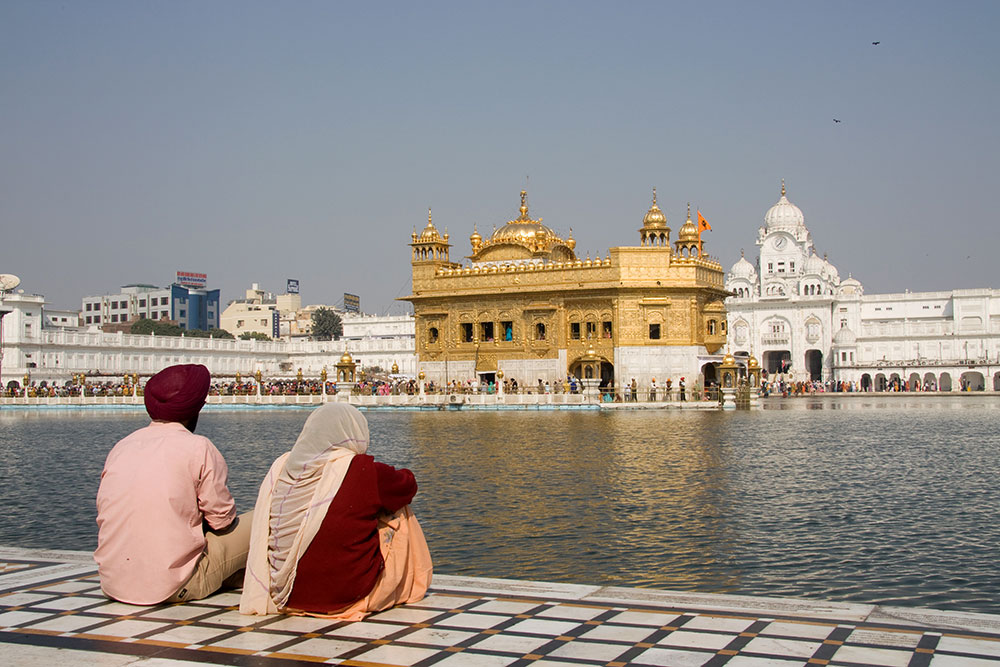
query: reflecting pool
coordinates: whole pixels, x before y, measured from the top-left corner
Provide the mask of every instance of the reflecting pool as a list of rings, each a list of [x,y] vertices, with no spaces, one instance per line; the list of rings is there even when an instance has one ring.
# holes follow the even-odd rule
[[[372,432],[371,453],[384,462],[413,469],[421,486],[413,506],[426,532],[438,573],[730,593],[790,596],[1000,612],[1000,437],[997,433],[1000,396],[906,398],[831,398],[771,400],[756,412],[644,411],[367,412]],[[148,421],[142,412],[97,410],[42,411],[0,409],[0,545],[92,550],[96,540],[94,500],[105,455],[115,441]],[[241,510],[252,508],[259,482],[274,458],[291,446],[309,410],[284,408],[260,410],[206,409],[197,431],[213,439],[230,464],[230,484]]]

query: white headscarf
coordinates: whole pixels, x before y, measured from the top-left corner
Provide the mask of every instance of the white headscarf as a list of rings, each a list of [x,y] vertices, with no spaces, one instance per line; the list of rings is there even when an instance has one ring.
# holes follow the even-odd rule
[[[368,425],[364,417],[355,407],[341,403],[328,403],[315,410],[308,418],[292,450],[276,460],[262,484],[255,508],[246,575],[241,603],[241,613],[276,613],[287,604],[294,582],[297,564],[318,531],[355,455],[366,453],[369,439]]]

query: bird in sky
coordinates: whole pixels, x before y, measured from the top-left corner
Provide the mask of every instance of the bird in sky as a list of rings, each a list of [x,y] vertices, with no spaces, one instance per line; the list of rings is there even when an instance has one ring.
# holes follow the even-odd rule
[[[843,122],[839,119],[834,118],[833,121],[833,122],[838,123],[840,123]]]
[[[879,45],[880,43],[880,41],[874,41],[873,40],[872,45]]]

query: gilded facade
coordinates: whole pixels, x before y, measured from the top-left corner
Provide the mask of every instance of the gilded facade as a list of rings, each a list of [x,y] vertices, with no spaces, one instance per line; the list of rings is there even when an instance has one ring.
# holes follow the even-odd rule
[[[639,230],[639,246],[610,248],[604,258],[578,258],[572,233],[565,239],[529,214],[526,192],[521,193],[520,214],[483,239],[476,228],[470,238],[470,253],[465,264],[452,261],[449,233],[440,234],[429,213],[426,228],[412,234],[412,294],[403,299],[413,303],[418,364],[428,379],[438,383],[493,380],[498,369],[522,385],[561,380],[570,374],[582,377],[580,360],[591,352],[601,359],[601,382],[630,383],[633,378],[646,387],[655,377],[660,383],[685,376],[690,384],[702,373],[712,374],[726,337],[724,273],[720,264],[703,253],[699,231],[689,215],[672,244],[666,218],[658,206],[654,189],[653,201]]]

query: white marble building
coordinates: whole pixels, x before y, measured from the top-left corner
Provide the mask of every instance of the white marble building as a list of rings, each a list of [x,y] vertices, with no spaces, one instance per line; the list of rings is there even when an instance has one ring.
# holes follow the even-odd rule
[[[1000,289],[980,289],[919,293],[865,295],[862,284],[850,275],[844,280],[835,266],[816,254],[802,211],[787,199],[784,183],[779,201],[767,211],[754,243],[761,249],[755,266],[743,256],[729,271],[725,285],[734,295],[726,299],[731,349],[738,358],[753,354],[770,374],[780,373],[794,381],[853,382],[861,389],[884,390],[899,387],[946,390],[1000,390]]]
[[[287,341],[240,340],[106,333],[92,328],[75,328],[63,325],[61,312],[50,324],[44,296],[19,293],[5,295],[0,302],[0,311],[7,311],[3,317],[0,341],[0,383],[15,381],[19,387],[26,373],[35,384],[42,381],[64,383],[80,372],[95,381],[115,381],[126,373],[136,373],[145,378],[167,366],[179,363],[202,363],[218,378],[231,378],[238,372],[247,378],[259,369],[266,378],[293,378],[300,368],[306,377],[317,378],[325,366],[332,379],[335,365],[346,350],[359,362],[359,369],[368,370],[378,367],[388,372],[395,363],[401,375],[416,376],[417,363],[414,345],[412,316],[361,316],[345,319],[345,337],[335,341],[317,341],[298,339]]]

